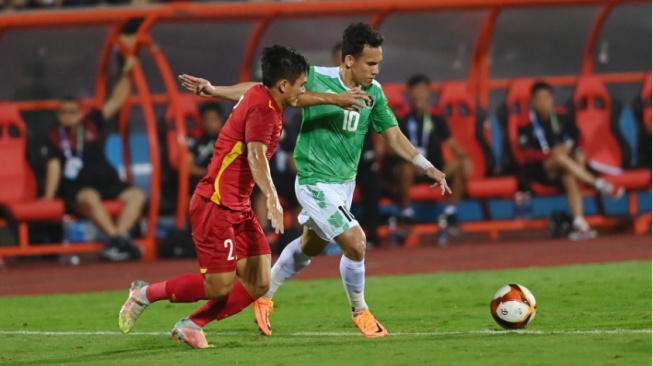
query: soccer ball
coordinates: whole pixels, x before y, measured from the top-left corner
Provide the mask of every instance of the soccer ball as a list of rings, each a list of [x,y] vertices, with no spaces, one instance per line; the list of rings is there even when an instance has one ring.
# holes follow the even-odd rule
[[[534,319],[536,312],[536,300],[533,294],[526,287],[516,284],[511,284],[502,287],[495,293],[490,304],[491,313],[495,321],[501,326],[508,329],[520,329],[525,327]]]

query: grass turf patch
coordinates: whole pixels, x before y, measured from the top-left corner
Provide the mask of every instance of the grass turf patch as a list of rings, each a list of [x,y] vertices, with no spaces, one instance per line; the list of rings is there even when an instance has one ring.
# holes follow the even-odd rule
[[[84,364],[103,365],[152,363],[157,365],[206,364],[247,365],[262,363],[272,365],[339,365],[346,364],[369,365],[468,365],[472,364],[495,365],[562,365],[566,364],[651,365],[651,262],[629,262],[625,263],[476,272],[372,277],[367,280],[366,297],[373,313],[392,335],[384,339],[364,339],[351,323],[347,300],[339,279],[311,281],[290,281],[277,293],[275,313],[271,319],[275,334],[270,338],[258,335],[250,307],[232,318],[210,324],[206,329],[208,339],[216,348],[204,350],[193,350],[169,340],[168,332],[177,320],[194,310],[199,304],[170,304],[162,301],[147,309],[130,335],[118,334],[117,313],[127,294],[127,283],[124,291],[71,295],[14,297],[0,298],[0,363],[24,365]],[[532,290],[538,302],[538,313],[526,332],[503,332],[494,322],[489,313],[489,302],[495,291],[506,283],[520,283]]]

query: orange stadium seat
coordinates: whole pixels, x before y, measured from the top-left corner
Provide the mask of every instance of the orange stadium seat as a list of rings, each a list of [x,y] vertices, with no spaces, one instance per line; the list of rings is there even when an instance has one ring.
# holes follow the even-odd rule
[[[517,180],[513,177],[490,177],[494,174],[495,160],[487,140],[483,117],[480,118],[474,101],[464,82],[455,81],[444,84],[437,105],[444,113],[445,118],[453,136],[458,140],[465,149],[474,166],[472,175],[467,185],[468,195],[473,198],[512,197],[517,189]]]

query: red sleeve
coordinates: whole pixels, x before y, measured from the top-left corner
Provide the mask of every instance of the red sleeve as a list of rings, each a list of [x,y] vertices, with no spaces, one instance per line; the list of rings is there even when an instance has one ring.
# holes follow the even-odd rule
[[[277,117],[276,118],[277,111],[267,106],[258,105],[249,110],[246,120],[245,133],[245,142],[247,143],[256,141],[264,143],[267,146],[269,146],[274,128],[278,128],[276,123]]]

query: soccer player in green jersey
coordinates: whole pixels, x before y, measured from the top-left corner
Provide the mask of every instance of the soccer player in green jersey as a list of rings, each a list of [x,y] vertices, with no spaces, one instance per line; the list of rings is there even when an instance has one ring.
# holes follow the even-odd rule
[[[342,109],[333,105],[312,105],[303,109],[303,121],[294,154],[298,175],[295,187],[297,197],[303,209],[298,218],[305,227],[303,235],[287,245],[272,269],[270,290],[254,303],[255,316],[262,334],[271,335],[269,316],[273,306],[272,297],[282,284],[310,264],[312,258],[322,253],[331,240],[335,240],[343,252],[340,264],[341,277],[350,302],[353,322],[366,337],[382,337],[387,335],[387,331],[370,312],[364,298],[366,237],[361,227],[349,211],[353,197],[357,168],[361,153],[364,136],[370,124],[400,156],[423,169],[426,175],[435,181],[433,187],[440,185],[441,194],[451,192],[446,182],[444,173],[435,168],[425,157],[421,155],[401,132],[379,83],[375,81],[382,58],[383,36],[367,24],[357,23],[349,26],[344,32],[342,49],[343,53],[342,64],[338,67],[311,67],[307,79],[306,89],[317,93],[336,94],[359,89],[367,93],[365,107],[355,110]],[[240,92],[254,84],[248,83],[240,84],[230,87],[214,87],[205,80],[186,76],[185,87],[199,94],[237,100]]]

